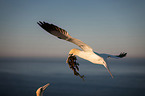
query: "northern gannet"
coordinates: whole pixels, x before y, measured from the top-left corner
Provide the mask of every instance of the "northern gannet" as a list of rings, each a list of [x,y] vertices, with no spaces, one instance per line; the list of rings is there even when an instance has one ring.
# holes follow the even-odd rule
[[[50,84],[48,82],[47,84],[37,89],[36,94],[36,96],[43,96],[43,93],[45,90]]]
[[[66,30],[62,29],[55,25],[44,22],[38,21],[40,22],[37,22],[41,27],[49,33],[59,38],[60,39],[62,39],[70,42],[75,44],[81,48],[82,50],[82,51],[78,49],[75,48],[70,50],[69,55],[69,56],[66,62],[68,63],[70,67],[74,72],[74,74],[81,77],[82,78],[85,76],[81,76],[76,70],[80,71],[79,70],[78,65],[80,64],[76,63],[76,57],[74,56],[79,56],[79,57],[89,61],[95,64],[100,64],[102,65],[107,69],[113,79],[113,75],[112,75],[106,62],[107,58],[120,58],[125,57],[127,53],[120,53],[120,55],[116,55],[104,54],[100,54],[96,52],[94,52],[92,48],[80,40],[75,38],[71,37]]]

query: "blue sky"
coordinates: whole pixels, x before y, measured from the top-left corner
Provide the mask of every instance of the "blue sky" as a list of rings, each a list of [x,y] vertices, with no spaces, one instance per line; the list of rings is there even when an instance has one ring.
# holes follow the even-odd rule
[[[101,53],[118,54],[121,52],[127,52],[129,57],[141,57],[145,58],[145,10],[144,12],[145,6],[145,0],[1,0],[0,3],[0,57],[66,57],[69,51],[73,48],[79,48],[75,45],[70,43],[63,40],[60,40],[53,36],[47,33],[37,25],[37,21],[45,21],[56,25],[68,31],[71,36],[79,39],[91,46],[95,51]]]

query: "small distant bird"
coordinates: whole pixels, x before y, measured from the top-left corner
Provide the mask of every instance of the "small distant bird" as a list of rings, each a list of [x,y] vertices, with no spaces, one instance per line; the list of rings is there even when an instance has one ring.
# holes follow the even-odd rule
[[[43,96],[43,93],[45,90],[50,84],[48,82],[47,84],[37,89],[36,94],[36,96]]]
[[[120,55],[116,55],[104,54],[100,54],[96,52],[94,52],[92,48],[80,40],[75,38],[71,37],[66,30],[60,28],[55,25],[44,22],[38,21],[40,22],[37,22],[41,27],[49,33],[59,38],[60,39],[62,39],[70,42],[75,44],[81,48],[82,50],[82,51],[78,49],[75,48],[70,50],[69,55],[69,56],[66,62],[68,63],[70,67],[74,72],[74,74],[81,77],[82,78],[85,76],[81,76],[76,70],[78,70],[79,72],[78,65],[79,65],[76,61],[76,57],[74,56],[79,56],[79,57],[89,61],[95,64],[100,64],[102,65],[107,69],[113,79],[113,75],[112,75],[106,62],[107,58],[121,58],[125,57],[127,53],[120,53]]]

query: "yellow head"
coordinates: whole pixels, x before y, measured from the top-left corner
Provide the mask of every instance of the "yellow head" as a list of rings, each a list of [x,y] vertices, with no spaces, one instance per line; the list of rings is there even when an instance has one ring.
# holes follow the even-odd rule
[[[71,49],[69,53],[70,54],[76,55],[79,54],[80,50],[75,48],[73,49]]]

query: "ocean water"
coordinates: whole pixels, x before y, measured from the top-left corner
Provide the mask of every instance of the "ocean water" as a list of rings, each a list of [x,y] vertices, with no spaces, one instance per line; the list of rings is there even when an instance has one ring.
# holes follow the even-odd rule
[[[112,73],[114,77],[113,80],[107,71],[103,66],[99,65],[95,65],[87,61],[80,59],[78,61],[80,64],[79,68],[80,68],[79,74],[84,75],[85,75],[85,79],[84,81],[80,78],[76,76],[73,75],[73,71],[69,68],[68,64],[65,63],[65,59],[43,58],[1,58],[0,61],[0,96],[33,96],[37,95],[35,93],[38,88],[50,82],[50,86],[45,90],[44,95],[45,96],[145,96],[145,59],[135,59],[131,58],[117,59],[119,60],[113,59],[108,60],[108,64]]]

